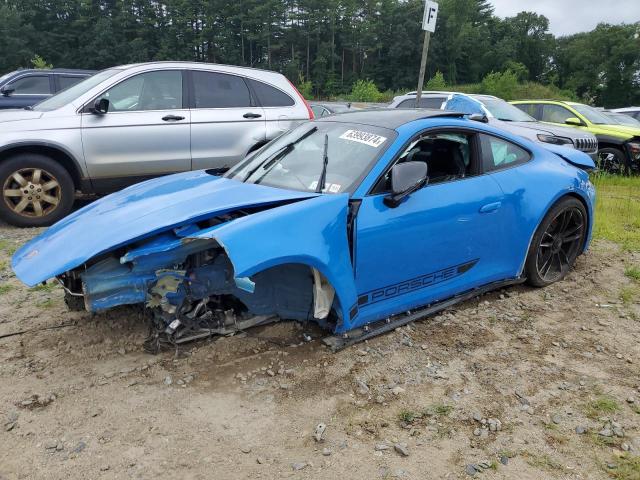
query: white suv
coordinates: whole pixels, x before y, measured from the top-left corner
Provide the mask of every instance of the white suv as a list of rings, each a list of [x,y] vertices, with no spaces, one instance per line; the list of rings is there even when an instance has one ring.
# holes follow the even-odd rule
[[[293,85],[280,73],[240,67],[184,62],[157,62],[109,68],[29,109],[0,111],[0,218],[17,226],[47,226],[66,215],[71,209],[76,191],[87,193],[107,193],[148,178],[183,171],[209,168],[225,170],[284,131],[314,117],[310,107]]]

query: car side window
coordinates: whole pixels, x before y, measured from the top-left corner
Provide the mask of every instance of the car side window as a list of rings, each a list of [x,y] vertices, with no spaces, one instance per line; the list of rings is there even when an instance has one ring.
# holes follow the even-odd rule
[[[195,108],[220,108],[251,107],[251,96],[249,90],[243,78],[238,76],[214,72],[193,71],[192,76],[193,80]]]
[[[542,116],[541,120],[547,122],[564,124],[567,119],[576,116],[571,112],[562,106],[550,104],[543,104],[542,107]]]
[[[531,159],[530,153],[522,148],[508,141],[499,138],[484,134],[479,134],[482,159],[483,171],[489,172],[525,163]]]
[[[158,71],[143,73],[127,79],[113,87],[98,98],[109,100],[109,112],[137,111],[181,109],[183,105],[182,92],[182,73],[178,69],[168,71]]]
[[[516,104],[515,106],[529,115],[539,120],[540,114],[539,116],[537,105],[535,104]]]
[[[14,89],[13,94],[32,95],[47,95],[51,94],[49,76],[45,75],[39,75],[37,76],[30,76],[21,78],[13,82],[11,82],[9,86]]]
[[[316,118],[319,118],[327,115],[327,111],[326,110],[323,106],[317,105],[312,105],[311,108]]]
[[[88,77],[80,76],[73,76],[57,75],[60,90],[64,90],[78,83]]]
[[[393,165],[404,162],[417,161],[427,163],[428,186],[449,181],[458,180],[475,175],[476,170],[473,149],[474,134],[459,132],[439,132],[435,133],[425,133],[411,141],[403,151]],[[384,174],[378,181],[372,192],[376,194],[391,191],[391,168]]]
[[[295,101],[287,94],[276,88],[259,81],[251,79],[248,79],[262,107],[283,107],[295,105]]]
[[[419,104],[419,108],[440,109],[443,102],[447,99],[444,97],[421,97]],[[397,107],[401,109],[408,109],[415,108],[415,99],[408,99],[401,102]]]

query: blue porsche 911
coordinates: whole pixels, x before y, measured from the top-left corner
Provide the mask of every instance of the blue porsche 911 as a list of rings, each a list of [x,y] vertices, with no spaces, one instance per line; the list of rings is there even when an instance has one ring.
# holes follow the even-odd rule
[[[213,171],[186,172],[147,181],[98,200],[60,221],[16,252],[12,265],[17,276],[29,286],[55,277],[64,286],[68,307],[95,312],[126,304],[140,304],[152,312],[153,330],[145,346],[154,352],[164,343],[174,344],[211,335],[226,335],[257,325],[283,320],[314,321],[332,332],[325,341],[336,349],[410,322],[487,291],[523,281],[539,288],[562,279],[588,246],[593,223],[594,190],[586,171],[595,166],[587,155],[569,147],[543,146],[486,125],[482,117],[427,110],[379,110],[348,113],[306,123],[274,140],[223,175]]]

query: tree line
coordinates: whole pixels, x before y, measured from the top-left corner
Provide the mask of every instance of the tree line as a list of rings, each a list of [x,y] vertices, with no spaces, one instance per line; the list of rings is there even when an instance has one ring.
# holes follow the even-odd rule
[[[312,96],[331,97],[348,93],[359,80],[371,80],[379,90],[415,90],[422,42],[421,19],[424,4],[421,0],[0,0],[0,73],[27,66],[37,54],[56,67],[100,69],[115,65],[156,60],[188,60],[249,66],[280,71]],[[640,24],[600,25],[591,32],[557,38],[550,33],[548,18],[527,11],[506,19],[498,18],[487,0],[440,0],[438,27],[431,41],[427,78],[435,77],[439,71],[448,85],[477,84],[493,72],[510,72],[523,82],[534,82],[569,92],[573,96],[602,106],[613,107],[640,103]]]

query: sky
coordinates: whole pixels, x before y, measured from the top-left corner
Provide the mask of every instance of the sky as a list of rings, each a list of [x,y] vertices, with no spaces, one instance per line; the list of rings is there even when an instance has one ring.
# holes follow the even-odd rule
[[[608,0],[604,1],[592,0],[489,0],[495,8],[495,14],[501,17],[513,16],[522,10],[531,11],[546,16],[550,22],[550,31],[557,36],[565,35],[592,30],[599,23],[634,23],[640,21],[640,0]]]

